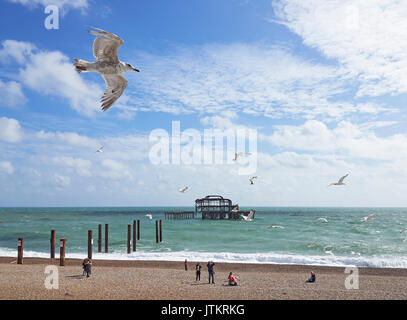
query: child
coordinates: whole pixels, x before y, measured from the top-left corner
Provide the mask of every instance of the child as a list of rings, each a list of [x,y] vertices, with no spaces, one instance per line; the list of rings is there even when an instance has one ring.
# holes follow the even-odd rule
[[[86,276],[89,277],[91,274],[91,266],[92,264],[90,259],[87,259],[87,263],[85,265]]]
[[[82,263],[83,270],[83,274],[81,275],[85,276],[86,274],[86,266],[88,259],[89,258],[85,258]]]

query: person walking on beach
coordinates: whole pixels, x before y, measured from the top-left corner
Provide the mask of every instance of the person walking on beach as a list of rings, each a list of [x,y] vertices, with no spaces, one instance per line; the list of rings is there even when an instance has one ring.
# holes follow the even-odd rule
[[[311,272],[311,277],[307,280],[305,281],[311,283],[312,283],[316,281],[316,276],[314,272],[312,270]]]
[[[82,276],[85,276],[87,274],[86,271],[86,264],[87,264],[89,259],[87,258],[85,258],[82,263],[83,271]]]
[[[201,267],[200,263],[197,263],[196,266],[196,281],[200,281]]]
[[[187,259],[185,259],[184,264],[185,271],[188,271],[188,263]]]
[[[209,261],[207,265],[209,275],[209,279],[208,282],[211,283],[211,278],[212,280],[213,285],[215,283],[214,280],[214,273],[215,275],[214,267],[215,263],[213,261]]]

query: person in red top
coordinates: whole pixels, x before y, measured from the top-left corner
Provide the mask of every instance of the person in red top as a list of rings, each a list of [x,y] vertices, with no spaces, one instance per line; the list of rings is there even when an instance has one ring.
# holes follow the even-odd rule
[[[232,273],[231,271],[228,277],[230,287],[231,286],[237,286],[237,279]]]

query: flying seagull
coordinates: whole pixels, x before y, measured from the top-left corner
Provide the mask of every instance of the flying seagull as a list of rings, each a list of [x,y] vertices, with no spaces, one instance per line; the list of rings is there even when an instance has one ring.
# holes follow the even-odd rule
[[[311,248],[315,247],[317,243],[315,242],[313,242],[306,247]]]
[[[121,96],[127,85],[128,81],[123,76],[123,74],[129,71],[134,71],[139,72],[139,70],[135,68],[129,63],[121,62],[118,57],[118,49],[125,41],[116,35],[98,28],[92,27],[96,30],[89,30],[89,33],[97,36],[94,41],[93,46],[93,54],[97,61],[95,62],[90,62],[85,60],[74,58],[74,65],[78,73],[87,72],[96,72],[102,75],[106,83],[106,89],[101,100],[101,107],[103,111],[105,111],[110,108],[117,99]]]
[[[324,218],[319,218],[314,221],[316,222],[323,222],[328,223],[328,220]]]
[[[101,153],[103,148],[105,147],[103,146],[101,147],[97,150],[96,149],[96,153]]]
[[[254,184],[253,180],[259,178],[257,176],[253,176],[253,177],[249,179],[251,185],[253,185]]]
[[[233,212],[238,212],[239,210],[238,211],[238,206],[236,206],[230,211]]]
[[[360,221],[363,222],[367,222],[372,221],[376,218],[374,218],[375,214],[371,214],[362,218],[361,219]]]
[[[269,229],[276,229],[281,228],[279,229],[284,229],[284,227],[282,226],[277,225],[273,225],[266,228]]]
[[[251,153],[247,153],[239,152],[240,153],[235,153],[234,155],[234,159],[231,160],[236,161],[239,156],[250,155],[251,155]]]
[[[147,217],[151,220],[152,220],[152,216],[153,215],[149,214],[144,215]]]
[[[406,230],[407,232],[407,228],[403,228],[400,232],[401,233],[405,232]],[[1,224],[1,220],[0,222]]]
[[[344,179],[350,174],[346,174],[346,175],[342,177],[337,181],[339,182],[334,183],[332,183],[328,186],[335,185],[345,185],[344,181],[343,183]]]
[[[179,192],[184,193],[185,193],[185,192],[188,188],[188,186],[184,187],[184,188],[179,190]]]
[[[253,210],[250,210],[249,214],[247,216],[241,215],[241,216],[244,221],[248,221],[248,222],[253,220],[254,212]]]

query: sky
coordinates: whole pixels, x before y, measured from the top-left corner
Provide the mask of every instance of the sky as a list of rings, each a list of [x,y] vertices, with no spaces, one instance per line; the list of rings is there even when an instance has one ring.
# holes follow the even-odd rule
[[[195,199],[211,194],[220,194],[243,206],[407,206],[407,36],[407,4],[402,0],[231,0],[227,1],[205,0],[116,0],[0,0],[0,206],[193,206]],[[106,113],[101,110],[99,102],[106,87],[103,78],[95,73],[76,73],[72,58],[94,61],[92,45],[95,36],[87,32],[93,26],[119,35],[124,41],[118,57],[141,71],[125,73],[128,85],[120,99]],[[211,139],[205,137],[204,131],[233,134],[235,139],[231,144],[211,145]],[[157,149],[171,154],[167,161],[155,162],[151,156]],[[221,153],[221,158],[205,162],[201,156],[215,150]],[[348,173],[344,186],[326,186]],[[179,125],[181,146],[177,149],[173,139]],[[234,152],[248,153],[233,161]],[[258,177],[252,186],[249,180],[253,175]],[[189,189],[184,194],[178,191],[186,185]],[[58,11],[45,10],[52,4]],[[249,140],[249,132],[255,133],[255,139]],[[57,14],[58,19],[50,20],[51,14]],[[103,153],[94,152],[103,145]],[[177,162],[177,150],[182,154]]]

